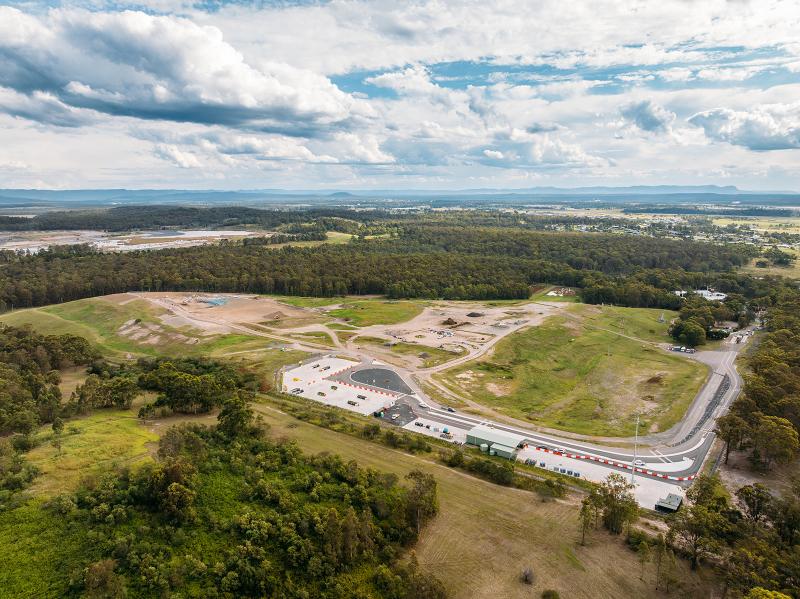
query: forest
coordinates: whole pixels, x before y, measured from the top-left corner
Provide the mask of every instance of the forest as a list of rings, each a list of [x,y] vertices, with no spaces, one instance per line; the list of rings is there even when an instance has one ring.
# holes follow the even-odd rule
[[[264,244],[234,242],[200,247],[102,254],[88,246],[57,246],[30,256],[8,251],[0,253],[0,310],[30,307],[131,290],[237,292],[329,297],[350,294],[382,294],[395,298],[496,299],[527,299],[532,285],[543,283],[580,287],[584,302],[634,306],[676,308],[681,302],[671,291],[686,285],[714,285],[722,291],[754,296],[770,282],[738,274],[731,269],[749,261],[751,249],[633,236],[540,232],[509,229],[428,226],[403,228],[401,233],[376,239],[357,238],[347,245],[326,245],[310,248],[288,247],[273,249]]]
[[[175,227],[193,228],[228,227],[243,225],[252,225],[268,229],[291,223],[301,223],[327,216],[346,215],[349,220],[362,220],[359,212],[334,209],[299,210],[268,210],[237,206],[198,207],[154,205],[150,206],[122,206],[106,209],[93,209],[44,212],[31,218],[8,216],[0,216],[0,230],[14,231],[35,230],[100,230],[116,232],[143,229],[157,229]]]
[[[748,451],[751,464],[756,469],[768,470],[777,465],[785,464],[796,458],[800,449],[800,291],[789,286],[779,291],[766,317],[766,333],[757,348],[748,360],[749,371],[745,378],[744,392],[732,405],[729,413],[717,420],[717,433],[726,443],[726,460],[731,449]]]
[[[263,426],[256,423],[246,401],[234,397],[223,404],[216,426],[182,425],[167,430],[159,444],[158,459],[135,469],[123,468],[85,479],[76,492],[59,494],[40,507],[66,535],[65,544],[50,567],[65,586],[64,597],[235,597],[338,598],[441,599],[445,594],[438,580],[420,571],[415,560],[403,556],[438,510],[437,485],[432,475],[412,470],[404,481],[329,455],[305,456],[294,442],[271,439]]]

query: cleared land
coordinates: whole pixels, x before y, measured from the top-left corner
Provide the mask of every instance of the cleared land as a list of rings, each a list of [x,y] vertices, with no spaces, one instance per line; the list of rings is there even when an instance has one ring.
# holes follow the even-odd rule
[[[367,336],[357,336],[351,340],[360,347],[372,347],[383,353],[387,352],[405,357],[409,361],[413,362],[413,366],[428,368],[444,364],[464,354],[466,350],[462,347],[456,346],[451,350],[405,342],[390,342],[384,339]]]
[[[237,333],[226,333],[225,328],[208,322],[207,328],[199,328],[200,324],[177,318],[161,306],[124,294],[88,299],[52,306],[17,311],[0,316],[0,322],[16,326],[29,325],[43,334],[57,334],[70,333],[83,336],[96,345],[103,355],[118,360],[150,356],[207,356],[231,359],[246,365],[262,374],[265,388],[270,388],[274,374],[281,366],[297,362],[308,356],[307,352],[283,348],[281,344],[264,338]],[[70,389],[63,392],[66,398]]]
[[[544,426],[578,433],[605,436],[629,436],[634,434],[636,412],[643,413],[642,430],[655,432],[667,429],[680,419],[707,376],[706,368],[698,363],[665,352],[648,342],[667,341],[666,328],[674,314],[667,312],[660,323],[663,311],[574,305],[561,315],[551,317],[540,326],[515,333],[497,344],[492,354],[475,361],[447,370],[438,379],[459,395],[516,418],[528,420]]]

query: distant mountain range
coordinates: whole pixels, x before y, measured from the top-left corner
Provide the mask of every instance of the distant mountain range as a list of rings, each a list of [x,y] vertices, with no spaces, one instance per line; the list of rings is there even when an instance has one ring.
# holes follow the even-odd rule
[[[295,205],[310,204],[403,206],[425,204],[434,206],[523,205],[548,203],[559,204],[584,203],[680,204],[684,203],[800,206],[800,193],[788,191],[745,191],[733,186],[704,185],[697,186],[658,185],[654,186],[560,188],[556,187],[536,187],[521,189],[408,190],[286,190],[274,189],[252,190],[156,190],[100,189],[82,190],[0,189],[0,206],[6,209],[35,208],[110,206],[122,204],[196,204]]]

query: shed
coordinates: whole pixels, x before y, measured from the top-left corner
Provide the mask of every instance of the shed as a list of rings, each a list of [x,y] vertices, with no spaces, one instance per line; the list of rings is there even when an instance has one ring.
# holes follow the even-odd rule
[[[665,498],[659,499],[655,506],[657,512],[675,513],[681,506],[683,499],[680,495],[671,493]]]
[[[466,441],[468,444],[480,446],[486,444],[492,447],[496,444],[514,449],[520,446],[525,440],[524,436],[509,432],[499,429],[484,425],[477,425],[467,432]]]
[[[491,450],[495,452],[495,455],[509,459],[516,459],[517,450],[515,447],[511,447],[497,443],[496,443],[491,446]]]

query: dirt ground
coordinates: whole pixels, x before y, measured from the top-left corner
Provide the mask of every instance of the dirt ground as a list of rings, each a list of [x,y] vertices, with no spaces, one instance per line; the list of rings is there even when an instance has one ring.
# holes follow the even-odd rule
[[[178,328],[188,326],[204,331],[208,334],[224,333],[232,330],[224,323],[241,324],[258,324],[275,327],[287,320],[301,325],[317,323],[319,317],[311,310],[290,306],[268,297],[249,295],[164,292],[165,293],[139,293],[135,295],[167,309],[167,313],[161,316],[161,320],[170,326]],[[208,302],[221,300],[225,302],[217,306]]]
[[[728,464],[724,464],[724,455],[721,461],[718,470],[721,479],[726,488],[732,493],[743,486],[756,483],[761,483],[773,491],[783,495],[790,492],[792,480],[800,480],[800,461],[796,460],[790,465],[776,465],[770,472],[756,472],[751,469],[747,459],[747,453],[742,451],[731,451]]]
[[[395,325],[378,325],[362,328],[358,334],[437,348],[451,349],[455,346],[465,346],[476,349],[507,333],[509,329],[540,324],[544,319],[562,308],[556,304],[529,304],[518,306],[489,307],[479,304],[470,304],[459,302],[442,302],[426,308],[416,317],[406,322]]]

